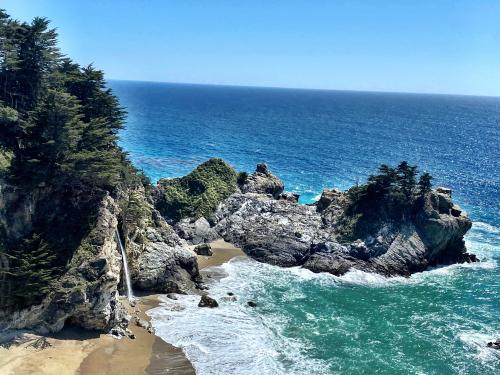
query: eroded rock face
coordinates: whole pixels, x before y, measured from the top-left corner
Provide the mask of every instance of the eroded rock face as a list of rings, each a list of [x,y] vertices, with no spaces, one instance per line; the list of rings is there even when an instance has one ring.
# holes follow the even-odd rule
[[[268,194],[272,195],[277,200],[282,192],[283,194],[284,186],[282,181],[277,177],[272,174],[269,170],[266,164],[258,164],[255,172],[247,177],[243,184],[240,187],[242,193],[249,193]]]
[[[329,272],[338,276],[352,269],[356,269],[388,275],[406,275],[425,270],[428,266],[468,261],[472,261],[476,258],[466,253],[463,238],[472,223],[462,210],[451,202],[451,193],[434,191],[428,195],[423,205],[414,218],[405,220],[399,223],[378,223],[376,231],[349,243],[340,243],[337,224],[344,213],[348,198],[345,193],[333,190],[324,192],[322,198],[316,206],[300,205],[290,200],[276,200],[268,195],[250,193],[233,195],[224,202],[210,219],[214,224],[213,229],[227,241],[239,246],[250,256],[260,261],[281,266],[302,266],[316,272]]]
[[[219,235],[211,227],[209,222],[203,217],[196,220],[192,220],[188,218],[180,220],[180,221],[174,224],[174,227],[179,236],[186,240],[190,243],[196,245],[205,242],[210,242],[215,240],[219,238]]]
[[[137,289],[164,293],[175,292],[173,293],[185,292],[193,288],[199,277],[195,252],[190,250],[185,240],[181,239],[175,231],[145,197],[145,191],[137,190],[130,193],[128,198],[129,206],[123,211],[123,222],[122,226],[125,237],[125,247],[130,260],[130,268],[133,287]]]
[[[294,266],[302,263],[304,258],[308,256],[311,245],[316,242],[326,241],[329,237],[324,228],[321,217],[316,211],[315,207],[305,206],[285,200],[275,200],[269,195],[248,193],[246,194],[235,194],[227,199],[211,219],[215,224],[214,229],[227,241],[241,248],[249,255],[261,261],[282,266]]]
[[[336,225],[340,218],[344,215],[344,211],[349,201],[346,193],[336,189],[332,190],[324,190],[321,195],[320,199],[316,203],[316,207],[319,213],[320,212],[322,217],[325,222],[331,225]]]
[[[472,223],[465,212],[457,205],[452,203],[451,194],[451,190],[447,189],[443,192],[443,188],[438,188],[429,195],[422,210],[417,214],[415,222],[423,241],[428,249],[427,258],[431,264],[436,264],[441,263],[448,264],[473,260],[469,254],[467,254],[463,238],[466,233],[471,227]]]
[[[108,196],[103,199],[100,206],[96,225],[90,236],[85,240],[85,244],[76,251],[68,267],[68,271],[58,280],[58,284],[54,291],[45,298],[42,303],[24,310],[11,313],[9,317],[3,321],[3,328],[10,329],[32,329],[41,333],[55,332],[61,329],[66,322],[88,329],[107,331],[119,324],[126,318],[124,310],[119,302],[117,289],[121,276],[121,260],[116,241],[115,232],[117,225],[116,215],[119,210],[113,199]]]

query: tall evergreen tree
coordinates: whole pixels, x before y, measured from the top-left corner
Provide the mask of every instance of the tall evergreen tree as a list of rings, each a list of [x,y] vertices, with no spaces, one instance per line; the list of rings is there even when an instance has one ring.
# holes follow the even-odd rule
[[[2,247],[2,269],[9,269],[0,276],[13,286],[11,295],[0,297],[0,304],[6,304],[14,298],[17,305],[28,305],[40,300],[50,289],[53,280],[71,257],[81,240],[90,230],[99,200],[106,194],[114,194],[121,185],[141,183],[142,178],[132,166],[118,144],[118,132],[123,126],[125,113],[115,96],[106,86],[103,72],[91,66],[83,67],[62,56],[57,46],[57,35],[45,18],[36,18],[30,23],[21,23],[10,18],[4,11],[0,10],[0,178],[6,178],[22,194],[37,192],[34,211],[45,213],[33,218],[32,231],[19,240],[5,238],[4,222],[0,223],[0,243]]]
[[[48,89],[45,95],[39,101],[36,107],[22,126],[23,133],[21,138],[22,144],[16,153],[14,174],[26,181],[30,180],[35,182],[50,181],[56,177],[61,178],[66,173],[71,175],[73,171],[72,154],[76,151],[84,129],[84,124],[81,120],[82,115],[79,114],[80,106],[77,100],[67,93],[52,89]]]
[[[421,196],[425,196],[426,194],[430,192],[432,185],[432,177],[429,173],[425,172],[420,176],[418,184],[419,188],[419,192]]]

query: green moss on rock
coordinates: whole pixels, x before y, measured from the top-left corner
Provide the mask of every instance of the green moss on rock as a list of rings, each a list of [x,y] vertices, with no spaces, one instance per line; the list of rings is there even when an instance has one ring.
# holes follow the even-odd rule
[[[221,159],[211,159],[199,166],[185,177],[170,179],[163,179],[158,182],[158,192],[156,202],[157,207],[165,217],[175,220],[179,220],[186,217],[191,217],[195,219],[202,217],[207,217],[211,215],[222,201],[238,190],[237,179],[238,175],[234,169],[228,165]]]
[[[0,147],[0,175],[4,174],[10,166],[13,157],[12,153]]]

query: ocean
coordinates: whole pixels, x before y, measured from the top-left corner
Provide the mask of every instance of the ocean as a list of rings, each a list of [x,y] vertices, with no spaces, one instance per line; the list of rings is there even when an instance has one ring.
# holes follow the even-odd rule
[[[317,200],[323,188],[346,188],[366,179],[382,163],[395,164],[404,159],[435,176],[434,184],[452,188],[454,200],[466,210],[474,223],[466,238],[467,248],[479,256],[481,263],[443,267],[416,274],[409,278],[388,278],[356,271],[337,278],[328,274],[315,274],[299,268],[284,269],[248,260],[235,259],[219,268],[227,276],[210,284],[210,295],[221,300],[230,291],[236,295],[237,301],[227,301],[216,309],[200,309],[194,296],[181,296],[176,302],[165,298],[161,306],[150,312],[157,334],[167,341],[182,348],[200,374],[260,374],[498,374],[500,370],[500,353],[485,347],[486,342],[500,338],[500,98],[240,87],[111,81],[110,85],[128,111],[127,128],[121,132],[120,143],[135,164],[153,180],[184,175],[210,157],[221,157],[237,169],[252,172],[258,162],[266,162],[272,171],[284,181],[286,190],[299,193],[301,204]],[[257,302],[255,310],[245,305],[250,299]]]

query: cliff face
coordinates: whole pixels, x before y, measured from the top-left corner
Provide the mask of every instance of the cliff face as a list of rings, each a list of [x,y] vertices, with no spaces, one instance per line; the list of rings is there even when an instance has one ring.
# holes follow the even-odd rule
[[[123,262],[116,238],[117,229],[125,238],[125,246],[135,288],[139,289],[164,292],[175,291],[186,291],[193,287],[198,277],[198,270],[195,255],[151,205],[147,200],[143,189],[122,193],[118,200],[106,195],[99,203],[96,217],[89,233],[83,238],[58,277],[50,286],[50,290],[40,303],[22,309],[8,308],[0,312],[0,329],[32,329],[42,333],[58,331],[67,323],[89,329],[107,331],[116,326],[126,323],[127,318],[118,296],[123,283]],[[24,235],[31,229],[31,223],[37,221],[38,214],[34,208],[40,206],[37,200],[40,196],[21,199],[3,183],[0,215],[3,230],[7,236]],[[2,257],[0,276],[2,281],[2,272],[9,272],[9,260]],[[1,290],[5,295],[9,290]],[[137,212],[137,206],[143,211]]]
[[[133,286],[137,289],[164,293],[173,292],[185,292],[193,288],[199,277],[196,255],[189,247],[185,240],[181,239],[174,230],[165,220],[149,201],[144,189],[137,189],[128,193],[128,197],[124,198],[125,204],[122,216],[122,228],[125,238],[125,246],[129,255],[131,266],[131,275]]]
[[[120,281],[122,264],[116,241],[115,231],[118,223],[116,216],[119,209],[111,197],[107,196],[101,201],[98,211],[98,217],[94,228],[74,254],[68,265],[66,270],[56,282],[51,286],[52,290],[43,300],[40,304],[19,311],[9,311],[6,316],[1,317],[3,328],[13,329],[28,328],[44,333],[57,331],[61,329],[66,322],[90,329],[107,330],[119,323],[124,317],[124,313],[118,300],[118,285]]]

